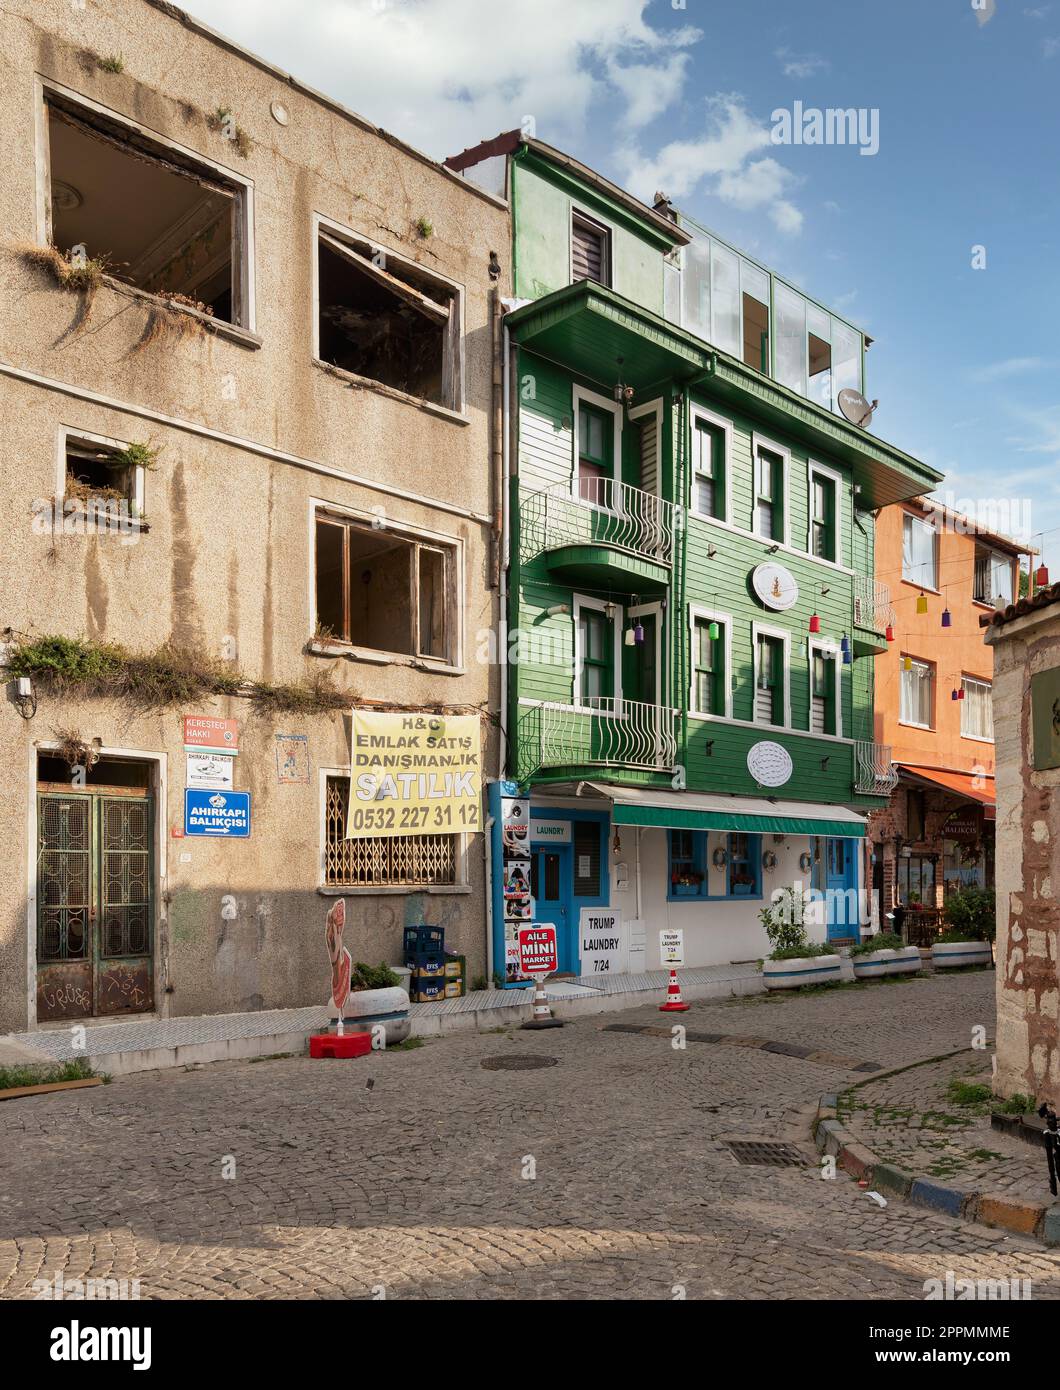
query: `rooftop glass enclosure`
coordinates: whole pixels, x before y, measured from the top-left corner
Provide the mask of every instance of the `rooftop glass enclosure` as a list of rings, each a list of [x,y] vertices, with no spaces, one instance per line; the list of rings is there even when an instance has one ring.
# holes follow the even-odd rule
[[[704,340],[828,409],[838,412],[837,395],[846,387],[863,390],[863,336],[859,330],[815,303],[778,277],[724,243],[687,217],[682,216],[679,224],[695,238],[666,261],[665,316]]]

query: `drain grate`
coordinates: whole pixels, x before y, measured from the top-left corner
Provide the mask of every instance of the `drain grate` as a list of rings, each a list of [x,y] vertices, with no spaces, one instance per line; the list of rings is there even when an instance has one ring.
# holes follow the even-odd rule
[[[804,1166],[804,1159],[797,1149],[791,1144],[775,1141],[725,1141],[739,1164],[751,1166],[765,1166],[798,1167]]]
[[[480,1064],[483,1069],[492,1070],[517,1071],[545,1068],[558,1064],[558,1058],[549,1056],[531,1054],[529,1055],[494,1056],[482,1059]]]

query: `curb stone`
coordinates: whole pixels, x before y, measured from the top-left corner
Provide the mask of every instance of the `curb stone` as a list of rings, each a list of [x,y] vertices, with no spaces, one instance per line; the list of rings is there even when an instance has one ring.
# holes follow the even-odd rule
[[[1019,1235],[1035,1237],[1050,1247],[1060,1246],[1060,1199],[1048,1205],[1015,1201],[1009,1198],[949,1187],[927,1178],[909,1174],[895,1165],[883,1161],[836,1119],[838,1098],[834,1092],[821,1095],[812,1127],[818,1152],[838,1157],[839,1166],[857,1179],[863,1179],[894,1196],[957,1219],[1005,1229]]]

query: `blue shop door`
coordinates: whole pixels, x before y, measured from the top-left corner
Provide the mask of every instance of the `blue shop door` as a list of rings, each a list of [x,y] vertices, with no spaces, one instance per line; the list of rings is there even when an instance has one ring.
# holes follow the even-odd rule
[[[848,838],[828,838],[825,842],[825,885],[827,892],[827,939],[854,937],[855,941],[860,940],[860,928],[855,891],[857,886],[856,859],[857,840]]]
[[[571,877],[572,867],[571,846],[531,847],[531,891],[534,921],[556,925],[558,973],[573,973],[577,954],[571,907],[572,881]]]

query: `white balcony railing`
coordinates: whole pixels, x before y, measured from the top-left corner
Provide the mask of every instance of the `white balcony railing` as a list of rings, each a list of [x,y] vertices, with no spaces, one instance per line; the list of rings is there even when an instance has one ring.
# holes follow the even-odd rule
[[[653,494],[605,477],[578,477],[574,491],[565,483],[524,497],[521,508],[521,557],[524,562],[547,550],[578,544],[601,544],[667,565],[672,564],[674,545],[674,504]]]
[[[892,762],[890,746],[870,742],[858,741],[855,745],[855,790],[861,793],[888,797],[899,781],[897,770]]]
[[[894,613],[888,585],[869,576],[855,576],[853,583],[853,622],[855,626],[877,633],[884,633],[888,625],[894,623]]]
[[[676,710],[654,704],[602,697],[589,697],[578,708],[541,704],[528,708],[520,719],[521,776],[529,776],[539,768],[593,766],[669,771],[675,767],[677,746]]]

